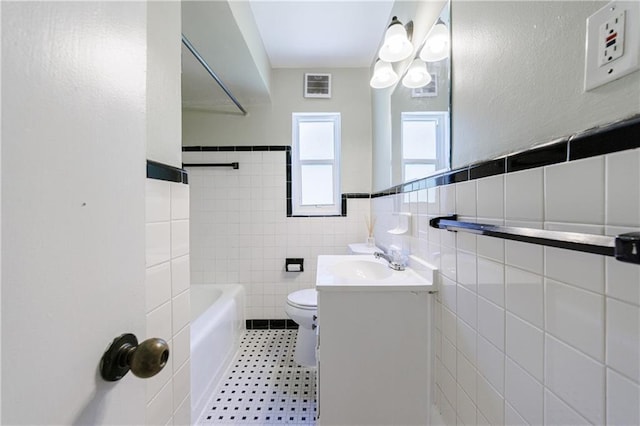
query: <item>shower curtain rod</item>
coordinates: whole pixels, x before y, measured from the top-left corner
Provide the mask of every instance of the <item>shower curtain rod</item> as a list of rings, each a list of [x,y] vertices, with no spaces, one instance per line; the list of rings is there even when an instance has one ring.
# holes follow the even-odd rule
[[[501,226],[457,221],[457,215],[442,217],[437,217],[430,220],[430,226],[439,229],[445,229],[449,231],[459,231],[516,241],[531,243],[589,253],[604,255],[614,257],[620,261],[629,263],[640,264],[640,232],[622,234],[615,237],[568,232],[555,231],[527,228]]]
[[[182,36],[182,42],[206,70],[210,75],[218,84],[231,100],[238,108],[242,113],[245,117],[247,114],[247,112],[238,101],[204,59],[186,37],[183,33]]]

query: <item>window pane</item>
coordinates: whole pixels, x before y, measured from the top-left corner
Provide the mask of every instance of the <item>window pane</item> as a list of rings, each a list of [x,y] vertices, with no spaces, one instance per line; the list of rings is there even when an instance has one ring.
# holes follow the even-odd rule
[[[304,122],[299,122],[299,152],[301,160],[325,160],[334,158],[334,122]]]
[[[405,120],[402,124],[402,137],[403,159],[436,159],[436,134],[437,128],[435,120]]]
[[[301,205],[329,205],[334,203],[333,194],[333,169],[332,165],[301,165]]]
[[[404,182],[406,182],[418,179],[423,178],[432,174],[435,172],[436,168],[435,164],[405,164]]]

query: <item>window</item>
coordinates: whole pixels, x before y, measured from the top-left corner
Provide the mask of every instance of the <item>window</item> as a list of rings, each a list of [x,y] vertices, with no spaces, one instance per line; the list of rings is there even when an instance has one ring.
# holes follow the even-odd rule
[[[340,113],[293,113],[292,175],[292,215],[341,215],[339,168],[340,140]]]
[[[438,171],[446,168],[448,164],[448,145],[446,144],[448,128],[446,121],[448,117],[447,112],[402,112],[401,117],[402,164],[403,182],[407,182],[431,175]]]

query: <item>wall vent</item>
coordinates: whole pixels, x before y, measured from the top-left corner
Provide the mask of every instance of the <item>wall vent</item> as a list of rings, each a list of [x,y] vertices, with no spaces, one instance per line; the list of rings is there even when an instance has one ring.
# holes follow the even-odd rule
[[[305,73],[304,84],[304,98],[331,98],[331,74]]]

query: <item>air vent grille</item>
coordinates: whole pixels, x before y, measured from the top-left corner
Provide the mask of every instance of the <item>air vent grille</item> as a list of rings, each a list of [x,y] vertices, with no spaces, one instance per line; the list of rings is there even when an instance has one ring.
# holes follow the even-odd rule
[[[331,98],[331,74],[306,73],[304,80],[304,98]]]

